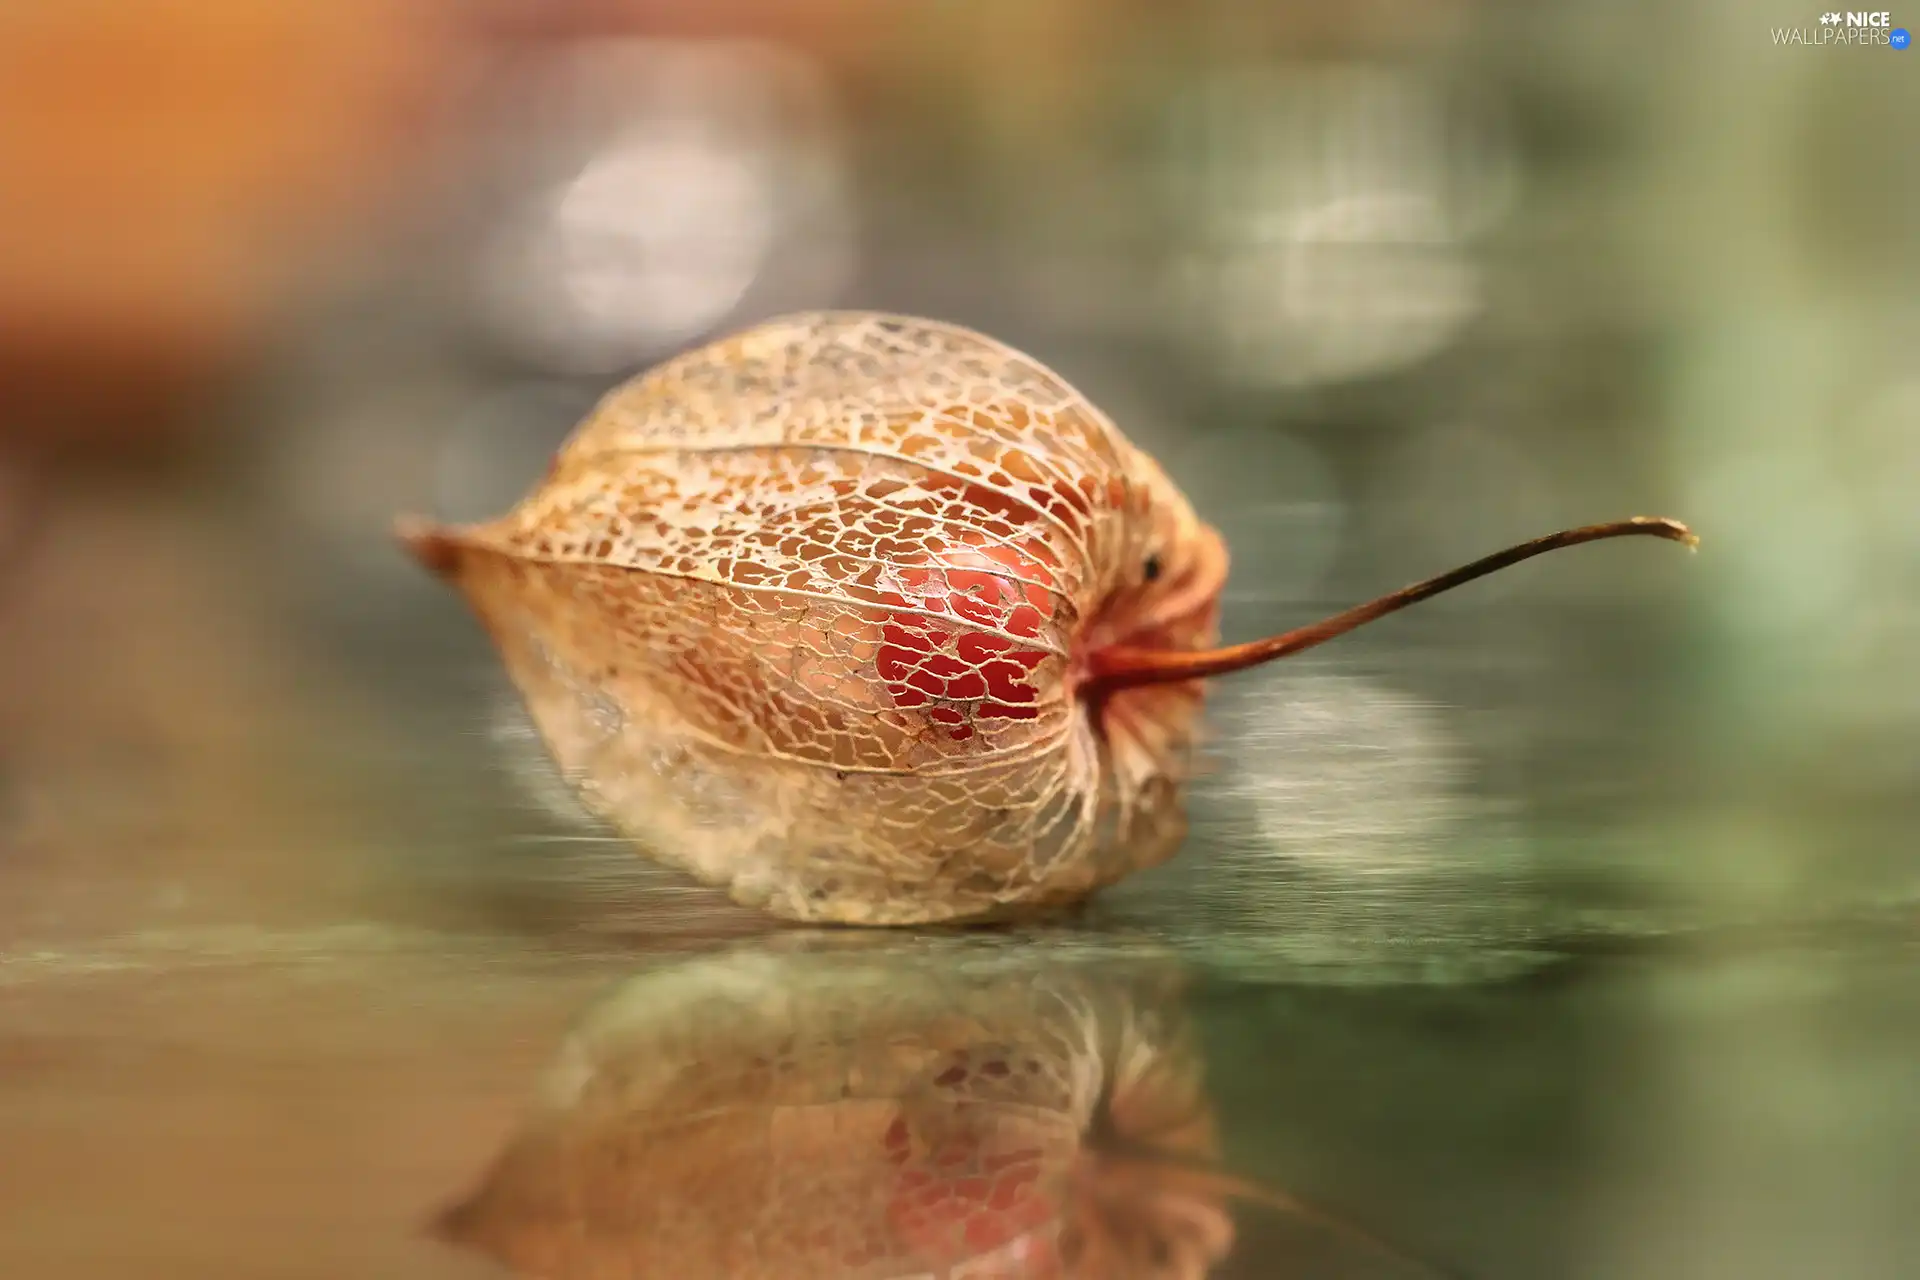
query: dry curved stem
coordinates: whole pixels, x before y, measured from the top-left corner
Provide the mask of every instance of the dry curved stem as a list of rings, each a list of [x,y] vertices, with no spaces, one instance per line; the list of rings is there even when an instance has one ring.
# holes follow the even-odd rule
[[[1668,518],[1638,516],[1626,520],[1564,530],[1508,548],[1435,577],[1411,585],[1303,627],[1242,644],[1195,652],[1183,652],[1115,646],[1092,654],[1082,690],[1093,697],[1121,689],[1197,679],[1226,674],[1310,649],[1373,621],[1471,581],[1551,551],[1588,542],[1630,536],[1649,536],[1679,542],[1695,550],[1699,539],[1685,524]]]

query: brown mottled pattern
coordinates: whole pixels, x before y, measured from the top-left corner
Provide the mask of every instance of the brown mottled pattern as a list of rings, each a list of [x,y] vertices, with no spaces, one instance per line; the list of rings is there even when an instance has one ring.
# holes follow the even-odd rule
[[[704,960],[633,980],[577,1027],[548,1078],[541,1102],[472,1193],[441,1217],[440,1234],[544,1280],[656,1276],[692,1280],[1200,1280],[1231,1247],[1234,1226],[1221,1199],[1181,1171],[1217,1159],[1216,1130],[1186,1023],[1133,987],[1077,965],[973,967],[952,953],[779,956],[753,952]],[[1104,1151],[1109,1139],[1127,1148],[1117,1164]]]
[[[978,334],[939,323],[862,313],[821,313],[776,320],[679,357],[609,394],[559,453],[545,481],[500,521],[423,537],[421,556],[454,578],[490,629],[549,746],[590,805],[657,856],[787,918],[885,924],[980,916],[1071,900],[1173,852],[1184,828],[1178,800],[1199,693],[1179,686],[1119,693],[1097,717],[1075,694],[1076,661],[1094,646],[1128,640],[1184,649],[1210,645],[1224,552],[1157,466],[1065,382],[1030,358]]]

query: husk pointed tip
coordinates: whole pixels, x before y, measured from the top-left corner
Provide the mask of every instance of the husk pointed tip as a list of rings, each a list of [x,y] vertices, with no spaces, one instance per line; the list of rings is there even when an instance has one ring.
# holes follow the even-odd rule
[[[442,578],[452,577],[459,567],[461,543],[454,531],[427,518],[415,515],[402,515],[393,522],[392,534],[425,569]]]

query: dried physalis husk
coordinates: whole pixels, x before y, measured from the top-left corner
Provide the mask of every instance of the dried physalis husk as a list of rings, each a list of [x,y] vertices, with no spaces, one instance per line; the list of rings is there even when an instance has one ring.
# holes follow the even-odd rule
[[[1181,802],[1201,700],[1198,680],[1298,652],[1436,593],[1555,547],[1638,533],[1691,542],[1684,525],[1646,518],[1555,533],[1280,636],[1215,650],[1226,549],[1154,462],[1058,375],[1004,344],[950,325],[860,312],[780,319],[684,355],[609,394],[558,455],[544,483],[502,519],[472,527],[402,526],[417,557],[458,586],[490,630],[551,752],[593,809],[658,857],[786,918],[879,925],[976,918],[1074,900],[1175,852],[1185,829]]]
[[[1228,1191],[1203,1173],[1217,1153],[1215,1126],[1192,1045],[1166,973],[1030,961],[1020,953],[956,946],[789,953],[765,948],[687,963],[633,980],[577,1028],[555,1065],[540,1105],[473,1194],[439,1219],[441,1235],[543,1280],[667,1276],[680,1280],[1200,1280],[1233,1245]],[[1109,1161],[1105,1144],[1128,1153]]]
[[[1116,692],[1094,716],[1074,688],[1083,655],[1116,637],[1187,650],[1212,644],[1225,552],[1158,468],[1062,379],[1009,347],[951,325],[866,314],[817,314],[776,321],[685,355],[609,394],[561,451],[544,481],[505,518],[469,528],[405,527],[415,554],[458,587],[490,630],[553,755],[593,809],[658,857],[787,918],[885,924],[992,915],[1012,907],[1065,902],[1171,854],[1184,831],[1178,798],[1200,694],[1191,683]]]

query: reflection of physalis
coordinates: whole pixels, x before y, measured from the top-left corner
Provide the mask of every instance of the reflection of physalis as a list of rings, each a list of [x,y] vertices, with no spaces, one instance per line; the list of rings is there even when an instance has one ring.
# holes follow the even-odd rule
[[[1054,960],[1043,966],[974,944],[922,945],[778,952],[762,948],[637,977],[577,1028],[551,1078],[542,1108],[498,1160],[481,1189],[440,1219],[441,1234],[541,1278],[670,1276],[678,1280],[960,1280],[1199,1280],[1231,1248],[1230,1180],[1206,1171],[1217,1151],[1213,1119],[1164,969],[1127,975]]]

